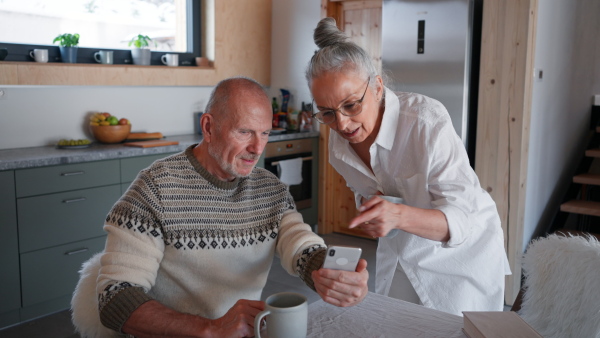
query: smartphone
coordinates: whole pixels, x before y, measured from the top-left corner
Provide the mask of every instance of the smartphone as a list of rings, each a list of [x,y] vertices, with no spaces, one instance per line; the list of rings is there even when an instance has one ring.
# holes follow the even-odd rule
[[[326,255],[323,266],[323,268],[340,270],[349,271],[356,271],[356,267],[361,256],[362,249],[357,247],[341,246],[329,246],[327,250]]]

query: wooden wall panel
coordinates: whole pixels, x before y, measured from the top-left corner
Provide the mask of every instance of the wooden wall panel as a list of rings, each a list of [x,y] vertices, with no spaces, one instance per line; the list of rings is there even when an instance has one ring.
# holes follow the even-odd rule
[[[329,126],[320,126],[320,155],[319,194],[321,203],[319,209],[319,234],[335,232],[364,237],[363,232],[346,228],[350,221],[358,214],[354,200],[354,195],[348,187],[344,178],[335,171],[328,162],[329,153],[328,149]],[[349,36],[351,40],[367,50],[373,58],[379,71],[381,70],[381,12],[382,4],[381,0],[365,1],[350,1],[330,2],[323,0],[322,5],[322,17],[330,16],[335,18],[338,26],[342,30]]]

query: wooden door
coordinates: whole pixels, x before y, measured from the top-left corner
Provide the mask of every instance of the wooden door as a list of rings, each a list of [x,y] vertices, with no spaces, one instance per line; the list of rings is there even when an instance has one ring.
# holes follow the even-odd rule
[[[328,162],[328,145],[329,127],[321,125],[320,135],[319,163],[320,167],[319,184],[320,203],[319,212],[319,233],[324,234],[334,232],[369,238],[360,231],[347,228],[349,221],[358,214],[355,203],[354,196],[343,177],[336,172]],[[328,2],[324,0],[324,16],[330,16],[335,18],[339,28],[347,33],[351,40],[367,50],[373,58],[379,72],[381,68],[381,12],[382,0],[364,1],[350,1]]]

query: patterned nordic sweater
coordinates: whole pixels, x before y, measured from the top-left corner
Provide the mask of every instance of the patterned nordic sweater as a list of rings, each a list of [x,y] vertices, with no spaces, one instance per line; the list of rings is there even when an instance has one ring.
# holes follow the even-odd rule
[[[259,300],[275,254],[281,258],[281,263],[288,273],[299,276],[312,288],[310,272],[320,267],[324,258],[325,246],[323,240],[311,231],[309,226],[303,222],[286,187],[270,171],[256,167],[249,176],[229,182],[220,181],[205,170],[192,154],[192,146],[183,152],[157,161],[140,173],[128,190],[108,214],[104,228],[108,235],[97,284],[100,316],[104,325],[118,332],[131,313],[146,300],[154,299],[178,311],[213,319],[222,317],[238,299]]]

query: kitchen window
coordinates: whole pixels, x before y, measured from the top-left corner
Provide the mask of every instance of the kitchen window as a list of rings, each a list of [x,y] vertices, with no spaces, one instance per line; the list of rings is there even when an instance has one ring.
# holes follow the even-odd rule
[[[55,37],[64,33],[80,33],[77,63],[95,63],[94,53],[100,50],[114,50],[114,64],[132,64],[130,49],[128,45],[131,38],[140,34],[149,36],[156,44],[151,46],[152,54],[151,65],[162,65],[160,57],[166,53],[178,53],[180,65],[194,65],[194,58],[201,55],[202,34],[201,19],[201,1],[195,0],[64,0],[58,1],[36,0],[0,0],[0,18],[3,28],[0,32],[0,48],[8,48],[9,53],[5,61],[34,61],[29,55],[30,50],[37,48],[48,49],[50,62],[60,62],[60,54],[58,44],[51,43]]]

